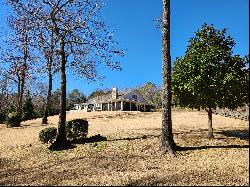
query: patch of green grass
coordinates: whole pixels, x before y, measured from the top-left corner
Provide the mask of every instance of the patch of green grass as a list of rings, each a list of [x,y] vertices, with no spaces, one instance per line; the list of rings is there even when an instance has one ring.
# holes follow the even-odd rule
[[[107,149],[108,146],[106,142],[95,142],[94,144],[93,142],[93,147],[95,147],[97,151],[105,151],[103,150]]]

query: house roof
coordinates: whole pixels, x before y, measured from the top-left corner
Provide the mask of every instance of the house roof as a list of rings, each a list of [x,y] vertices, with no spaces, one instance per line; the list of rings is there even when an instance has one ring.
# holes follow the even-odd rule
[[[136,90],[131,90],[124,92],[124,94],[122,96],[122,98],[126,98],[124,97],[132,92],[136,93],[138,95],[143,98],[144,101],[146,101],[146,100],[143,95]]]
[[[107,101],[111,99],[111,94],[103,94],[105,95],[98,96],[93,98],[88,101],[90,103],[94,103],[103,102]]]
[[[107,93],[109,94],[106,94],[99,96],[93,98],[88,101],[90,103],[94,103],[107,102],[115,99],[112,99],[112,93]],[[116,99],[114,100],[121,100],[125,98],[125,96],[132,92],[134,92],[139,95],[143,98],[144,98],[137,90],[129,89],[125,91],[122,91],[118,92],[118,95]]]

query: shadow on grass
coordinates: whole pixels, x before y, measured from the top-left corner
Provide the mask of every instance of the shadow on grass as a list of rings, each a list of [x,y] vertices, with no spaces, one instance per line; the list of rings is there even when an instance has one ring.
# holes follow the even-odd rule
[[[102,136],[99,134],[98,135],[92,136],[88,138],[84,138],[76,140],[72,140],[71,143],[76,144],[94,143],[96,142],[107,141],[113,142],[118,141],[128,141],[139,140],[143,139],[159,137],[159,135],[144,135],[136,137],[131,137],[115,139],[107,139],[106,137]]]
[[[59,145],[57,144],[52,144],[51,147],[50,145],[48,149],[52,151],[59,151],[73,149],[77,147],[74,145],[69,141],[64,144],[62,146],[61,144]]]
[[[177,151],[185,151],[198,150],[211,149],[222,148],[220,149],[226,148],[224,149],[231,148],[249,148],[249,145],[220,145],[216,146],[217,145],[213,146],[205,146],[189,147],[179,147],[178,145]]]
[[[228,137],[233,137],[238,138],[242,140],[246,140],[249,141],[249,130],[223,130],[225,131],[217,132],[218,133]]]
[[[102,136],[99,134],[98,135],[90,136],[92,137],[78,139],[74,140],[71,141],[71,143],[75,144],[79,144],[92,143],[104,141],[108,141],[106,137]]]
[[[202,146],[186,147],[188,146],[183,147],[177,146],[177,151],[183,151],[196,150],[213,149],[218,149],[218,148],[222,149],[225,148],[223,149],[234,148],[249,148],[249,145],[216,145],[212,146]],[[161,136],[159,135],[143,135],[143,136],[131,138],[123,138],[119,139],[105,140],[108,141],[113,141],[128,140],[128,141],[141,139],[154,138],[158,138]],[[217,139],[227,139],[225,138],[214,138]],[[224,132],[220,132],[222,133],[226,133],[228,131],[222,131]],[[248,139],[249,141],[249,138]]]
[[[59,144],[55,142],[47,148],[50,150],[53,151],[59,151],[72,149],[76,148],[76,145],[73,144],[78,144],[93,143],[103,141],[108,141],[106,137],[104,137],[99,134],[98,135],[92,136],[88,138],[84,138],[72,140],[68,140],[67,142],[62,145],[63,144]]]
[[[127,140],[125,141],[139,140],[151,138],[156,138],[161,136],[159,135],[144,135],[136,137],[129,138],[131,137],[126,138],[114,139],[106,140],[109,141],[122,141]]]
[[[105,137],[99,134],[87,138],[83,138],[75,140],[67,141],[69,142],[65,145],[61,146],[56,146],[52,144],[49,148],[50,150],[57,151],[72,149],[76,147],[74,144],[80,144],[93,143],[105,141],[106,142],[126,141],[141,140],[151,138],[158,138],[162,135],[143,135],[135,137],[131,137],[114,139],[108,139]],[[179,147],[178,145],[177,151],[202,150],[207,149],[223,148],[227,149],[228,148],[249,148],[249,145],[215,145],[213,146],[204,146],[184,147]],[[228,137],[234,137],[249,141],[249,131],[247,130],[224,130],[226,131],[215,132],[224,135]],[[188,133],[197,133],[202,131],[206,131],[203,129],[199,131],[191,131]],[[173,134],[182,134],[181,132],[177,132]],[[227,139],[225,138],[214,138],[217,139]],[[183,132],[186,133],[188,132]]]

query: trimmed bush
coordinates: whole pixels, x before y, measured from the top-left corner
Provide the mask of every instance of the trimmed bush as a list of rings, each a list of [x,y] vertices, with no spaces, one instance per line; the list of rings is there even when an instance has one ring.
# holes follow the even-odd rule
[[[54,127],[48,127],[50,128],[46,128],[40,131],[39,136],[39,140],[43,143],[50,143],[52,144],[56,138],[57,134],[57,129]]]
[[[88,127],[89,125],[87,120],[85,119],[73,119],[75,120],[68,121],[66,124],[66,130],[67,138],[70,140],[75,140],[83,138],[87,138],[86,137],[88,133]]]
[[[8,128],[13,127],[20,127],[21,119],[21,118],[16,112],[12,112],[8,114],[6,119],[6,123]]]

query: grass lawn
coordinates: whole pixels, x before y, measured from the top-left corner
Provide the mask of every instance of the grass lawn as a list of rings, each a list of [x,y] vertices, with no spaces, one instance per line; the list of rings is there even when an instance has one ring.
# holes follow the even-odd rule
[[[89,122],[89,136],[98,135],[105,136],[108,140],[94,143],[76,144],[71,149],[59,151],[52,151],[48,149],[48,145],[42,144],[38,139],[39,132],[45,127],[57,127],[58,116],[53,116],[49,117],[49,125],[45,126],[41,126],[41,119],[32,120],[23,122],[21,128],[6,128],[6,125],[0,123],[0,185],[193,185],[249,185],[249,123],[238,119],[227,118],[223,116],[213,115],[213,124],[215,139],[209,141],[206,137],[206,131],[208,119],[206,113],[202,111],[173,111],[173,129],[175,142],[184,149],[177,152],[177,157],[172,157],[168,155],[160,155],[159,152],[161,128],[161,113],[157,112],[152,113],[132,112],[82,112],[72,111],[67,114],[67,120],[78,118],[86,118]]]

